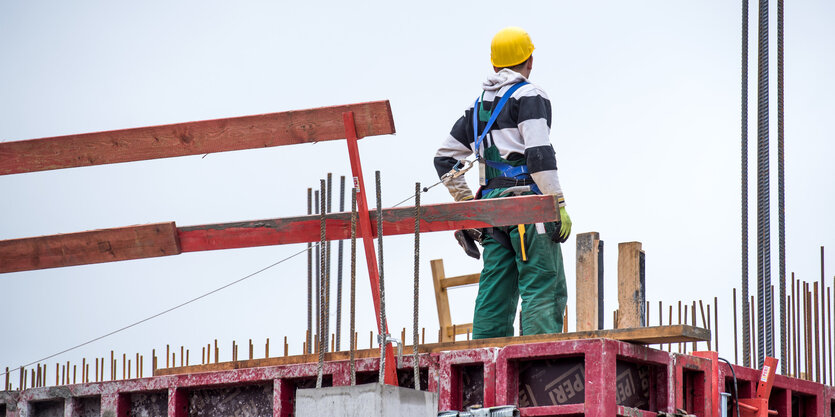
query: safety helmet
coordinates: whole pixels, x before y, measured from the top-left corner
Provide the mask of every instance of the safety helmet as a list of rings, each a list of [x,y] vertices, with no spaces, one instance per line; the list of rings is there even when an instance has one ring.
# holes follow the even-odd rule
[[[491,44],[491,61],[493,66],[501,68],[506,67],[511,67],[525,62],[532,54],[534,47],[530,37],[526,31],[518,27],[506,27],[498,32],[493,38]]]

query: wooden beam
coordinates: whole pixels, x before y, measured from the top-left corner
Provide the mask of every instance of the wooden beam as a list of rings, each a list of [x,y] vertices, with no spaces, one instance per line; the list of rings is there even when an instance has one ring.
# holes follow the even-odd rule
[[[108,262],[179,254],[181,252],[176,238],[176,228],[173,222],[136,226],[39,237],[6,240],[0,241],[0,273],[51,268],[57,267]]]
[[[453,333],[456,335],[472,334],[473,330],[473,323],[467,323],[458,325],[450,326],[446,326],[446,333],[447,335],[452,341]]]
[[[440,329],[445,329],[451,326],[451,317],[447,290],[441,285],[445,278],[445,273],[442,259],[436,259],[430,261],[431,268],[435,292],[436,306],[438,314]],[[452,336],[441,330],[440,335],[441,342],[444,342],[453,340]]]
[[[556,198],[552,195],[526,196],[421,206],[421,232],[431,232],[555,221],[558,217]],[[185,227],[179,228],[179,237],[183,252],[187,252],[260,246],[312,242],[319,241],[319,215],[288,218]],[[414,207],[383,209],[383,235],[414,234]],[[326,217],[327,231],[326,240],[350,239],[350,212],[329,214]],[[376,237],[376,210],[370,210],[371,228]]]
[[[674,325],[672,326],[663,326],[551,334],[473,340],[420,345],[420,353],[434,353],[446,351],[508,346],[513,345],[586,339],[595,339],[602,338],[647,345],[662,343],[672,343],[710,340],[710,332],[706,329],[685,325]],[[311,363],[317,363],[318,354],[299,355],[202,365],[156,369],[153,376],[187,374],[259,367]],[[349,361],[349,351],[325,352],[325,361]],[[355,351],[355,359],[374,358],[379,357],[379,348]],[[403,350],[404,355],[412,354],[412,345],[406,345]]]
[[[441,282],[441,288],[448,288],[467,285],[478,284],[480,279],[480,273],[472,274],[446,278]]]
[[[354,113],[358,138],[395,133],[390,105],[387,100],[373,102],[219,119],[91,133],[0,143],[0,175],[173,157],[325,141],[345,138],[342,113],[350,111]]]
[[[590,331],[599,329],[599,319],[602,312],[598,309],[599,299],[603,291],[599,266],[599,234],[595,231],[576,235],[576,331]]]
[[[645,296],[644,255],[640,242],[627,242],[618,244],[618,299],[619,303],[618,310],[617,327],[621,329],[641,327],[645,326],[646,309]]]
[[[315,242],[319,240],[319,215],[175,228],[173,223],[127,227],[86,232],[0,241],[0,273],[171,255],[188,252],[298,243]],[[558,218],[556,197],[547,195],[527,196],[421,206],[421,232],[443,231],[553,221]],[[414,207],[383,209],[383,235],[414,234]],[[326,214],[327,240],[350,239],[350,212]],[[371,218],[376,220],[376,211],[371,211]],[[376,230],[376,221],[372,221],[372,230]]]

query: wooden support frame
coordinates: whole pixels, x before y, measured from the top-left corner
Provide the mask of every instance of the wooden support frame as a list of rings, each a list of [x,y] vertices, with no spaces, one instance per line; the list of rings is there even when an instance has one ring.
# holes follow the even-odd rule
[[[616,328],[633,328],[645,326],[646,309],[645,290],[645,255],[641,248],[641,242],[626,242],[618,244],[618,294],[619,308],[618,306]]]
[[[599,330],[603,328],[604,311],[603,307],[603,241],[599,239],[599,235],[596,231],[576,235],[576,331],[588,331]]]
[[[345,138],[343,113],[351,111],[354,115],[357,138],[396,133],[389,101],[379,101],[238,117],[100,132],[0,143],[0,175],[12,174],[183,156],[334,140]]]
[[[319,215],[182,227],[175,228],[173,222],[150,225],[135,226],[67,234],[15,239],[0,241],[0,273],[171,255],[189,252],[311,242],[319,241]],[[428,205],[421,206],[421,232],[431,232],[553,221],[559,215],[555,196],[532,196]],[[414,207],[390,208],[383,211],[383,235],[414,234]],[[350,212],[326,214],[327,240],[350,239]],[[370,210],[368,225],[372,236],[376,236],[376,210]],[[368,250],[374,250],[372,243]]]
[[[430,261],[435,291],[435,296],[440,328],[440,343],[455,342],[455,336],[472,332],[472,323],[453,325],[451,321],[451,314],[447,289],[467,285],[478,284],[480,278],[480,274],[473,274],[451,277],[446,277],[442,258]]]

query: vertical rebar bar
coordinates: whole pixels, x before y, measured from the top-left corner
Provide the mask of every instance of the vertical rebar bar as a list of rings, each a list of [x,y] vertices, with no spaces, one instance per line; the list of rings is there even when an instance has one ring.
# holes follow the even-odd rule
[[[380,171],[375,171],[376,187],[377,220],[378,236],[379,299],[380,311],[379,317],[380,325],[380,366],[378,378],[380,384],[385,384],[385,377],[386,349],[388,334],[386,323],[384,279],[383,246],[383,222],[381,192],[381,180]]]
[[[323,374],[324,353],[327,336],[325,332],[325,315],[323,310],[325,305],[325,290],[324,285],[325,273],[324,268],[321,268],[319,278],[320,283],[319,288],[319,299],[318,308],[321,319],[318,330],[318,354],[317,373],[316,388],[322,388]],[[326,236],[325,203],[325,180],[320,180],[320,202],[321,206],[320,215],[320,238],[319,247],[324,248]],[[325,254],[324,250],[319,250],[319,261],[322,266],[325,262]]]
[[[342,311],[342,294],[343,264],[344,240],[339,240],[338,245],[337,263],[336,308],[336,351],[341,351],[341,333]],[[339,208],[339,212],[345,212],[345,176],[340,176],[340,187]]]
[[[748,0],[742,0],[742,11],[741,84],[741,218],[741,235],[742,241],[741,268],[742,272],[741,297],[743,337],[743,365],[750,368],[750,334],[748,292],[749,287],[748,280],[748,178],[748,66],[748,13],[749,7]]]
[[[315,289],[316,309],[315,318],[316,330],[310,334],[313,339],[312,348],[310,343],[307,345],[313,349],[318,349],[319,344],[316,339],[316,334],[321,335],[321,324],[322,320],[321,313],[321,308],[319,305],[319,300],[321,289],[321,275],[322,265],[321,256],[323,249],[320,241],[315,244],[315,251],[314,255],[315,259],[314,269],[315,281]],[[320,208],[321,194],[320,190],[314,190],[314,213],[318,215],[322,215]]]
[[[734,332],[733,330],[734,336],[734,364],[739,365],[738,358],[738,338],[737,319],[737,315],[736,288],[733,288],[733,295],[732,293],[733,301],[733,326]]]
[[[330,240],[325,240],[325,260],[324,265],[325,271],[323,281],[325,297],[324,303],[324,326],[323,333],[325,341],[325,350],[329,352],[329,346],[327,343],[330,334],[330,303],[331,287],[330,283],[331,267],[331,244]],[[325,213],[332,213],[332,173],[328,172],[326,178],[326,198]]]
[[[356,188],[352,187],[351,191],[352,195],[351,212],[351,235],[350,258],[350,309],[349,313],[350,331],[350,376],[351,386],[356,385],[355,351],[356,347],[355,314],[356,298],[355,299],[356,281],[356,240],[357,218],[357,205]]]
[[[312,310],[313,284],[313,273],[312,260],[313,256],[312,249],[312,243],[308,242],[307,245],[307,324],[306,345],[305,354],[310,354],[311,339],[313,331],[312,330],[312,320],[313,314]],[[312,188],[307,188],[307,214],[312,215]]]
[[[786,295],[785,244],[785,214],[784,181],[784,123],[783,112],[784,108],[783,93],[784,82],[783,61],[783,23],[784,19],[783,8],[783,0],[777,0],[777,13],[778,25],[777,34],[778,38],[777,53],[778,90],[777,95],[777,101],[778,135],[777,139],[778,167],[778,242],[780,301],[780,322],[781,326],[780,335],[781,361],[782,373],[786,373],[787,367],[786,352],[787,348],[786,325],[786,306],[785,299]]]
[[[769,116],[768,99],[769,93],[768,72],[768,60],[769,56],[768,47],[768,0],[760,0],[759,5],[758,69],[758,210],[758,251],[757,255],[758,265],[758,354],[757,368],[761,368],[764,362],[764,356],[773,356],[773,341],[771,335],[772,318],[770,316],[771,302],[768,290],[771,280],[770,227],[769,130]]]
[[[418,332],[419,326],[419,271],[420,249],[420,193],[421,189],[419,182],[415,184],[415,223],[414,246],[414,288],[413,335],[414,374],[414,385],[416,390],[420,390],[419,350],[418,349],[419,336]]]

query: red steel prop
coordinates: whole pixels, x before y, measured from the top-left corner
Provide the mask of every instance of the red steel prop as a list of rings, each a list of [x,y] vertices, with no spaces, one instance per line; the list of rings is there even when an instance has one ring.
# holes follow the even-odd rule
[[[375,317],[380,317],[380,282],[376,255],[373,245],[373,234],[371,226],[370,216],[359,154],[354,117],[353,112],[345,112],[343,116],[349,156],[356,194],[359,225],[359,234],[362,238],[365,252],[375,311]],[[390,385],[397,385],[397,373],[393,348],[390,343],[385,342],[385,356],[390,359],[385,363],[384,376],[384,383]],[[388,334],[387,323],[380,323],[381,319],[377,325],[379,334]]]

